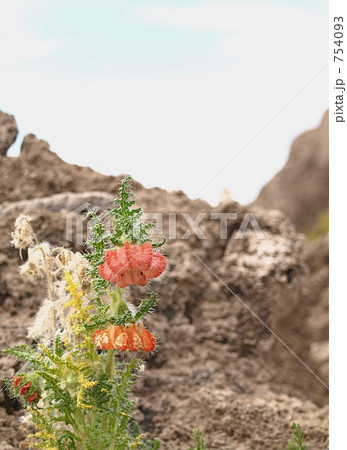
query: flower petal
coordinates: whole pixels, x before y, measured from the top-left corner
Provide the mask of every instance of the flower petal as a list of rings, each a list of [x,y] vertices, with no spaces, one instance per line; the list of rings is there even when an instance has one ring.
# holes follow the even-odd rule
[[[154,252],[153,255],[152,263],[150,267],[146,272],[146,276],[149,278],[155,278],[157,277],[165,270],[166,266],[166,260],[164,256],[162,254],[158,252]]]
[[[147,276],[147,272],[140,270],[137,269],[132,272],[132,276],[133,284],[135,284],[141,286],[145,286],[150,278]]]
[[[124,246],[122,247],[116,250],[110,250],[106,251],[105,256],[105,260],[110,269],[115,273],[117,273],[126,270],[128,267],[128,261]]]
[[[109,339],[110,346],[111,350],[112,348],[116,349],[120,351],[125,351],[127,348],[128,342],[128,338],[126,329],[123,325],[119,326],[110,325],[106,331]]]
[[[106,263],[99,265],[98,271],[101,277],[110,282],[115,282],[117,274],[113,272],[110,268],[107,263]]]
[[[140,331],[140,335],[142,340],[142,347],[141,350],[149,352],[155,349],[156,343],[155,339],[152,333],[146,329],[144,328],[143,327]]]
[[[97,348],[105,350],[109,350],[113,348],[112,344],[111,344],[109,336],[107,334],[107,330],[98,330],[93,334],[93,339],[94,343]]]
[[[128,270],[125,270],[115,275],[115,283],[116,281],[118,287],[123,288],[136,283],[134,280],[134,277],[132,272]]]
[[[137,351],[141,349],[142,347],[142,341],[138,331],[137,326],[134,324],[129,327],[128,332],[128,350],[133,351]]]
[[[118,350],[122,352],[128,349],[128,335],[126,331],[122,332],[121,332],[115,340],[113,344],[113,348]]]
[[[141,271],[145,271],[149,269],[152,263],[153,257],[153,251],[151,243],[147,242],[140,246],[139,254],[137,258],[137,268]]]

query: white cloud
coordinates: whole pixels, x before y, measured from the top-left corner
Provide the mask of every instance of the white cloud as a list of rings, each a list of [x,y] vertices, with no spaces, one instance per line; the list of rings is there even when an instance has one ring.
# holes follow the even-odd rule
[[[1,100],[16,117],[23,132],[34,132],[51,143],[52,149],[69,162],[91,166],[98,170],[115,174],[128,173],[147,186],[158,186],[169,189],[181,189],[193,197],[220,171],[220,174],[198,195],[216,204],[223,188],[228,187],[233,198],[245,203],[253,199],[261,187],[285,162],[290,142],[300,132],[317,125],[328,104],[327,91],[327,70],[323,71],[235,159],[222,171],[223,167],[311,80],[327,61],[327,18],[315,13],[287,7],[245,2],[224,3],[212,2],[184,8],[161,6],[142,8],[136,12],[149,21],[156,21],[165,27],[205,29],[223,29],[217,40],[205,50],[206,66],[187,72],[148,77],[138,77],[107,82],[95,79],[89,82],[60,77],[46,77],[36,72],[22,69],[19,74],[25,81],[88,145],[99,158],[93,156],[8,73],[0,71],[6,89]],[[213,53],[213,64],[208,63]]]
[[[231,18],[235,11],[236,6],[238,14],[241,8],[244,12],[245,7],[238,3],[234,4],[230,3],[216,1],[214,2],[202,2],[199,4],[180,6],[170,4],[162,5],[157,4],[150,6],[138,6],[134,8],[134,12],[140,15],[143,19],[162,26],[168,26],[184,30],[197,30],[204,31],[227,30],[231,30]],[[245,20],[249,14],[250,9],[248,9]],[[239,20],[239,28],[242,29],[241,23]]]
[[[167,3],[161,4],[156,3],[148,6],[137,6],[133,8],[133,12],[141,17],[145,20],[163,26],[168,26],[179,29],[186,30],[211,31],[243,31],[248,28],[251,30],[261,28],[264,32],[266,27],[281,29],[289,24],[294,20],[294,24],[293,33],[303,21],[309,27],[312,16],[312,11],[303,9],[300,5],[296,6],[291,6],[287,3],[269,2],[233,1],[235,2],[215,1],[207,1],[198,3],[182,6]],[[317,11],[319,12],[322,8],[318,6]],[[275,39],[280,36],[274,36]]]
[[[23,74],[28,83],[39,95],[97,155],[98,160],[92,155],[46,110],[9,75],[6,84],[8,88],[2,99],[8,106],[9,111],[15,113],[22,132],[34,132],[50,142],[52,149],[68,162],[91,166],[100,171],[116,174],[129,173],[147,186],[158,186],[168,189],[182,189],[191,196],[197,194],[215,174],[219,172],[278,111],[271,98],[266,103],[266,96],[262,92],[250,99],[243,89],[230,83],[232,74],[222,76],[217,74],[171,77],[163,79],[117,81],[108,83],[102,82],[63,82],[59,78],[44,79],[40,77],[30,78],[29,74]],[[242,202],[251,201],[259,189],[284,163],[290,140],[298,133],[317,124],[326,107],[324,97],[316,95],[326,80],[324,76],[315,81],[237,157],[217,177],[199,196],[213,203],[217,202],[222,189],[228,186],[233,197]],[[260,89],[255,82],[252,89]]]
[[[42,4],[44,0],[30,0],[30,5],[26,2],[15,0],[0,0],[0,59],[9,64],[15,64],[19,62],[23,62],[36,59],[51,53],[61,46],[61,42],[55,39],[47,41],[43,39],[25,19],[29,8],[39,8]]]

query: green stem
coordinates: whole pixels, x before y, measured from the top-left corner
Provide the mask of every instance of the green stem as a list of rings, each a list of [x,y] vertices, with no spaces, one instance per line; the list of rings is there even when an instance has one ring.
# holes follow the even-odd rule
[[[116,289],[112,291],[109,289],[107,289],[107,293],[109,296],[111,303],[110,314],[114,316],[118,316],[128,309],[127,306],[122,297],[123,289],[116,287]],[[108,350],[107,353],[105,372],[110,380],[112,380],[114,376],[115,372],[115,362],[114,358],[115,350]],[[102,434],[107,432],[110,425],[109,417],[105,416],[107,417],[103,417],[101,425],[101,432]],[[98,444],[97,450],[104,450],[106,445],[102,442]],[[118,404],[117,409],[115,415],[118,420]]]
[[[115,350],[108,350],[107,355],[105,372],[111,381],[113,379],[115,371],[115,367],[114,356]],[[106,416],[102,418],[101,427],[101,434],[105,434],[108,430],[109,422],[109,418]],[[106,445],[102,442],[98,444],[97,450],[104,450]]]
[[[76,431],[78,431],[78,434],[81,439],[81,444],[83,449],[87,449],[86,442],[87,435],[88,435],[85,429],[85,419],[83,414],[81,410],[80,409],[76,409],[74,413],[75,419],[75,423],[77,427]]]
[[[104,417],[102,420],[101,427],[101,433],[102,437],[107,431],[108,425],[108,417]],[[97,450],[104,450],[105,448],[105,443],[101,442],[98,445]]]
[[[122,296],[124,289],[122,289],[118,287],[116,287],[116,289],[112,291],[108,288],[107,290],[107,294],[108,294],[110,298],[111,304],[110,312],[112,316],[116,316],[116,317],[120,315],[128,310],[128,308],[122,297]]]
[[[105,372],[108,375],[109,379],[113,379],[115,370],[115,366],[114,357],[115,350],[108,350],[107,355],[106,365]]]
[[[123,392],[132,376],[132,373],[135,368],[139,362],[141,360],[135,359],[133,359],[128,365],[125,371],[124,373],[123,371],[121,382],[118,389],[117,396],[117,404],[115,408],[113,423],[113,434],[116,439],[117,435],[119,423],[120,403],[120,398]],[[114,450],[117,443],[115,439],[112,449]]]

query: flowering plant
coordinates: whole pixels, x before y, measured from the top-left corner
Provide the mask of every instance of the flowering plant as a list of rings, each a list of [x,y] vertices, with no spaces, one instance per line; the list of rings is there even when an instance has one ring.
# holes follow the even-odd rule
[[[21,275],[34,278],[47,277],[48,295],[42,304],[32,326],[28,330],[28,337],[34,341],[31,345],[20,344],[4,352],[26,361],[26,367],[6,383],[14,396],[19,397],[27,409],[27,419],[36,425],[36,432],[30,435],[28,445],[33,448],[54,449],[118,450],[140,448],[144,449],[159,448],[159,440],[150,441],[141,433],[132,416],[132,386],[143,365],[141,354],[154,351],[156,344],[155,336],[143,324],[146,315],[154,310],[157,295],[153,292],[136,307],[124,298],[125,289],[131,285],[145,286],[151,278],[155,278],[162,274],[166,266],[166,259],[156,249],[166,242],[154,243],[150,241],[149,230],[153,224],[141,222],[142,209],[135,207],[129,184],[129,176],[122,181],[119,198],[114,201],[113,208],[104,215],[89,212],[93,221],[92,237],[87,243],[90,251],[84,255],[72,252],[64,248],[53,248],[47,243],[39,243],[30,223],[30,217],[21,215],[16,220],[12,243],[20,250],[28,248],[28,260],[21,268]],[[111,224],[111,232],[106,232],[107,224]]]

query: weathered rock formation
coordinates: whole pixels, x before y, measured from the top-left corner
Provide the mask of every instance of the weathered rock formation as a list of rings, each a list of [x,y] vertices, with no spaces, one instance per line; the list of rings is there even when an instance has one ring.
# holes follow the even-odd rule
[[[18,134],[18,130],[16,122],[14,116],[1,111],[0,112],[0,155],[6,155],[7,151],[10,147],[15,141]]]
[[[291,148],[289,157],[285,165],[262,189],[258,197],[253,204],[268,209],[277,209],[285,213],[300,231],[310,230],[317,222],[319,214],[327,210],[329,206],[329,119],[328,112],[326,112],[319,126],[300,135],[294,141]]]
[[[159,234],[169,237],[163,252],[168,256],[169,267],[164,277],[153,281],[154,288],[159,294],[157,312],[150,317],[150,328],[154,329],[160,343],[158,351],[147,359],[147,369],[136,386],[136,416],[144,430],[162,439],[162,448],[170,450],[186,448],[192,428],[198,427],[204,432],[209,449],[283,449],[290,436],[289,428],[293,420],[304,426],[310,446],[316,450],[327,448],[328,437],[327,418],[327,390],[322,382],[327,383],[327,240],[308,244],[282,213],[253,207],[253,213],[263,236],[257,235],[247,220],[248,208],[228,200],[214,209],[202,200],[190,200],[184,193],[144,188],[138,183],[134,183],[135,194],[147,213],[158,213]],[[40,239],[79,250],[83,249],[73,237],[71,243],[66,234],[67,215],[75,210],[78,219],[89,205],[104,208],[110,206],[119,178],[100,175],[90,169],[67,164],[49,150],[48,144],[29,135],[24,140],[19,158],[1,157],[1,173],[4,178],[1,187],[0,225],[3,231],[0,235],[0,301],[1,323],[0,344],[2,348],[21,341],[45,293],[44,282],[32,283],[20,277],[17,267],[21,262],[17,253],[9,244],[9,233],[19,212],[29,213],[34,219],[33,225]],[[19,449],[25,431],[18,431],[17,416],[21,414],[20,405],[9,398],[6,391],[0,394],[0,449]],[[19,367],[15,360],[3,356],[0,360],[0,379],[12,376]],[[237,213],[237,218],[228,221],[225,231],[213,213]],[[147,293],[146,288],[131,287],[129,298],[135,303]],[[193,231],[186,213],[193,219],[203,213],[198,233]],[[320,381],[282,344],[284,343],[315,372]]]

